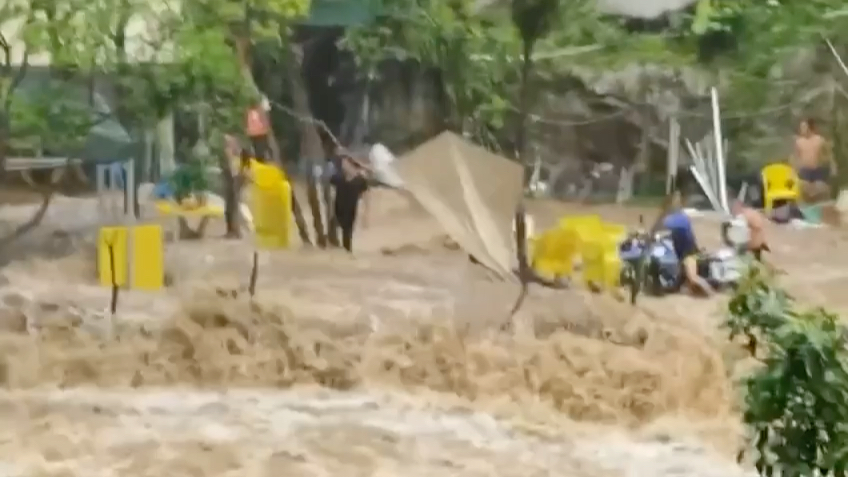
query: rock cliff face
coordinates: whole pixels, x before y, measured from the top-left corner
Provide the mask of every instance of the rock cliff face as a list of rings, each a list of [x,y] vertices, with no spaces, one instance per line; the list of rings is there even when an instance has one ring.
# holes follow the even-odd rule
[[[710,81],[699,72],[634,63],[615,69],[582,66],[570,59],[557,65],[547,64],[547,79],[533,114],[532,131],[534,150],[542,169],[541,176],[555,184],[555,189],[561,192],[578,188],[592,163],[612,163],[616,172],[639,161],[641,170],[662,167],[665,154],[668,118],[676,110],[702,108],[705,115],[709,115],[709,105],[705,98]],[[327,101],[326,94],[316,92],[313,86],[328,76],[332,76],[344,113],[329,121],[344,143],[355,145],[364,141],[366,135],[402,152],[443,129],[446,114],[444,98],[437,74],[408,63],[394,61],[385,63],[375,78],[362,79],[349,54],[341,53],[333,75],[312,72],[313,81],[309,81],[313,109],[321,110],[320,104]],[[653,0],[644,5],[622,0],[601,0],[598,5],[606,13],[639,21],[664,21],[668,16],[694,4],[694,0]],[[684,121],[683,130],[697,140],[708,128],[708,121],[693,117]],[[500,134],[500,141],[508,147],[513,132],[507,126]],[[481,2],[482,9],[498,5],[499,1]]]
[[[611,163],[617,173],[639,161],[641,169],[663,170],[667,143],[668,119],[677,109],[700,113],[681,119],[684,135],[696,141],[709,130],[708,80],[696,72],[643,65],[631,65],[617,71],[571,68],[561,71],[544,86],[531,120],[532,151],[540,163],[542,179],[549,181],[555,192],[562,194],[581,188],[587,170],[597,163]],[[366,134],[401,153],[443,129],[446,112],[437,76],[412,65],[395,62],[385,65],[378,78],[365,84],[353,82],[345,94],[345,113],[337,128],[344,143],[361,144]],[[513,131],[507,126],[500,132],[502,143],[509,145]]]

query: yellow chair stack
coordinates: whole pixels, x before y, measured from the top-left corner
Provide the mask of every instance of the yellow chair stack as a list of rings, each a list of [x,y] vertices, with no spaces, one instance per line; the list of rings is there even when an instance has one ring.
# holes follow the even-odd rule
[[[620,225],[605,223],[596,215],[566,217],[560,220],[557,227],[544,232],[535,239],[531,257],[532,266],[537,273],[546,279],[572,278],[576,262],[580,259],[582,263],[583,280],[592,288],[609,289],[619,286],[621,264],[617,247],[626,234],[626,228]]]

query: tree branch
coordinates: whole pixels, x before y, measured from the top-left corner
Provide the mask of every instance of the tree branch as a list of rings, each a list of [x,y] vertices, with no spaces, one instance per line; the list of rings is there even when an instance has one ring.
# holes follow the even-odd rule
[[[7,87],[5,91],[0,92],[3,100],[3,110],[7,115],[11,105],[13,93],[22,82],[28,71],[30,50],[28,45],[25,41],[23,56],[18,70]],[[11,45],[7,38],[0,32],[0,50],[3,50],[4,58],[3,70],[2,77],[11,74],[12,66],[12,50]],[[30,25],[34,17],[31,12],[24,26]]]
[[[12,233],[7,236],[0,238],[0,252],[10,245],[15,241],[38,227],[42,223],[53,197],[55,188],[51,187],[42,189],[42,201],[36,213],[25,223],[17,227]]]

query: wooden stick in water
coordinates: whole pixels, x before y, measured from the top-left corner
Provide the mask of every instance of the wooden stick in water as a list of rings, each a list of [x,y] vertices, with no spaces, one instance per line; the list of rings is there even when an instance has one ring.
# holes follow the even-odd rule
[[[254,250],[252,258],[252,267],[248,289],[249,294],[252,299],[255,296],[256,286],[258,278],[258,252]]]

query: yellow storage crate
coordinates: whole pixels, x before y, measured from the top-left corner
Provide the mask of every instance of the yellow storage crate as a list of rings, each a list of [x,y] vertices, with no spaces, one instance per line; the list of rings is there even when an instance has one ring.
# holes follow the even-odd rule
[[[98,274],[101,285],[111,287],[114,283],[121,287],[130,286],[134,289],[145,290],[158,290],[164,287],[164,243],[162,226],[154,224],[147,225],[103,227],[99,230],[98,245]],[[130,247],[133,252],[130,257]]]

